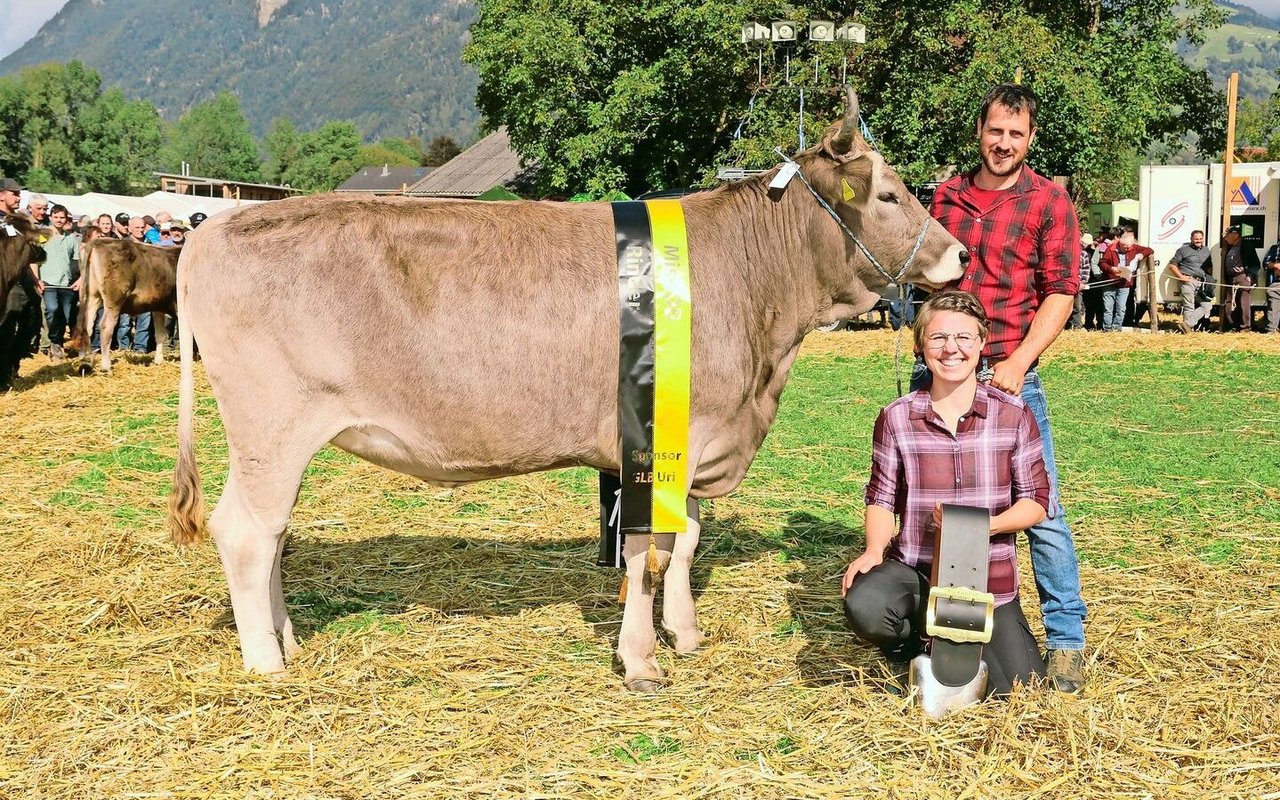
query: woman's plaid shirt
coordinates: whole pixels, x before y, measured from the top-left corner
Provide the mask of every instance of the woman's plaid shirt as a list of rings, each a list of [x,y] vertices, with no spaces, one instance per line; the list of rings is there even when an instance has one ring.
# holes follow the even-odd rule
[[[1006,358],[1021,344],[1043,299],[1050,294],[1076,295],[1079,290],[1079,230],[1075,207],[1065,190],[1024,166],[1019,180],[988,208],[981,208],[973,192],[973,172],[953,177],[937,188],[930,213],[969,251],[970,261],[956,288],[976,294],[990,318],[990,332],[984,355],[996,361]]]
[[[1006,510],[1019,500],[1027,497],[1049,509],[1049,481],[1044,465],[1040,434],[1031,410],[1018,398],[979,383],[971,410],[961,417],[953,436],[933,409],[928,392],[921,390],[904,396],[882,410],[875,424],[871,476],[865,491],[865,503],[891,509],[900,519],[900,528],[885,557],[928,571],[933,558],[933,513],[936,503],[949,503],[989,509],[993,516]],[[1018,578],[1015,548],[1015,533],[990,537],[988,591],[995,593],[998,606],[1017,597]]]

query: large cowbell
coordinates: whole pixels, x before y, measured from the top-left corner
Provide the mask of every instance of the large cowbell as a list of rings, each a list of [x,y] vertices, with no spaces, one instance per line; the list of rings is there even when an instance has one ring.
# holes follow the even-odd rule
[[[952,711],[980,701],[985,695],[988,679],[987,665],[981,659],[982,647],[992,639],[995,597],[987,591],[990,515],[987,509],[942,504],[942,523],[935,534],[933,571],[926,612],[926,634],[932,641],[931,654],[918,656],[911,663],[909,681],[915,698],[927,715],[938,720]]]

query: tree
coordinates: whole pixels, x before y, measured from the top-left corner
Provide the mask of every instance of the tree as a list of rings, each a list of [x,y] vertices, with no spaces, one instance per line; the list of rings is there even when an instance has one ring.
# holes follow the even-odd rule
[[[422,166],[435,167],[441,166],[455,157],[462,151],[454,139],[448,136],[438,136],[431,141],[426,152],[420,162]]]
[[[1232,35],[1227,38],[1227,47],[1228,53],[1233,55],[1241,53],[1243,50],[1243,42],[1237,37]]]
[[[160,138],[159,114],[149,102],[127,100],[117,88],[102,93],[100,75],[77,61],[66,64],[46,64],[0,80],[0,137],[6,145],[0,149],[0,169],[7,175],[20,177],[34,190],[52,192],[100,191],[122,192],[137,184],[155,185],[151,175]]]
[[[480,0],[471,43],[463,55],[481,75],[477,101],[489,126],[506,125],[514,147],[526,158],[539,161],[539,189],[545,193],[635,191],[704,181],[718,163],[763,168],[778,163],[773,147],[795,150],[802,130],[809,145],[840,112],[839,95],[821,90],[838,82],[845,49],[803,40],[787,49],[765,46],[768,90],[751,99],[756,76],[756,48],[740,45],[736,34],[743,19],[776,17],[777,8],[761,3],[684,4],[675,0],[647,0],[618,7],[596,0],[561,5],[547,0]],[[972,164],[976,158],[975,126],[979,100],[992,84],[1014,80],[1016,67],[1043,101],[1031,162],[1040,172],[1075,176],[1078,199],[1093,198],[1118,152],[1145,152],[1148,146],[1196,129],[1207,149],[1222,128],[1213,116],[1221,101],[1204,72],[1190,69],[1178,59],[1173,45],[1184,38],[1194,43],[1225,16],[1210,0],[1083,0],[1077,4],[1043,0],[867,0],[857,14],[869,24],[868,42],[849,54],[848,79],[859,90],[863,114],[883,151],[909,181],[925,181],[943,166]],[[805,2],[791,6],[797,20],[846,17],[844,4]],[[798,86],[807,86],[804,126],[798,125]],[[792,85],[788,87],[781,73],[784,54],[790,54]],[[743,136],[733,135],[744,118]]]
[[[247,121],[234,94],[224,90],[214,99],[195,105],[179,118],[169,129],[163,156],[166,169],[176,173],[184,161],[189,163],[191,174],[209,177],[242,181],[262,181],[262,164]]]
[[[315,131],[300,137],[297,161],[284,173],[283,177],[291,186],[308,191],[330,191],[355,172],[362,141],[354,122],[328,122]]]
[[[263,170],[265,179],[274,183],[284,183],[284,177],[299,159],[301,138],[290,117],[278,117],[272,122],[264,141],[264,146],[267,156]]]

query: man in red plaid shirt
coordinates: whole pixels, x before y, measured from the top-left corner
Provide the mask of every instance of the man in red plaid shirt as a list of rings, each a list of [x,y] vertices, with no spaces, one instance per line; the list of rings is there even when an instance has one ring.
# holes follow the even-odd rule
[[[1004,84],[994,87],[983,101],[976,126],[982,162],[973,170],[949,180],[936,190],[930,213],[970,251],[967,269],[956,287],[976,294],[990,318],[990,334],[984,353],[990,385],[1021,398],[1033,411],[1041,434],[1045,465],[1051,479],[1050,517],[1027,532],[1046,633],[1049,677],[1057,689],[1073,693],[1083,686],[1084,620],[1087,610],[1081,596],[1078,563],[1070,529],[1058,499],[1059,486],[1045,395],[1036,369],[1040,355],[1053,343],[1073,311],[1074,297],[1079,289],[1078,245],[1080,237],[1075,207],[1065,190],[1027,168],[1023,162],[1036,133],[1037,97],[1027,86]],[[912,384],[925,383],[927,372]]]

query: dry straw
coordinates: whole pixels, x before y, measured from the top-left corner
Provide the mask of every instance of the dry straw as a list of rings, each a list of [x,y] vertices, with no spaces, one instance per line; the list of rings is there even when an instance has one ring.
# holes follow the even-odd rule
[[[931,723],[884,690],[876,659],[842,630],[835,582],[848,553],[837,547],[785,559],[771,536],[789,523],[787,511],[832,503],[828,496],[798,492],[757,468],[738,494],[711,504],[707,543],[696,566],[701,617],[711,641],[704,653],[683,660],[659,646],[672,686],[655,699],[627,695],[610,661],[619,620],[616,573],[593,567],[595,519],[589,475],[534,475],[447,492],[327,451],[312,469],[294,518],[284,577],[305,649],[286,677],[272,680],[242,674],[223,575],[212,546],[179,553],[167,541],[162,518],[172,460],[177,368],[121,360],[113,377],[74,378],[69,365],[28,364],[16,390],[0,398],[6,441],[0,463],[0,796],[15,798],[843,798],[1280,798],[1280,573],[1274,558],[1245,558],[1228,569],[1162,551],[1158,519],[1145,530],[1113,530],[1106,521],[1107,494],[1084,479],[1065,488],[1083,548],[1129,536],[1142,554],[1132,566],[1083,567],[1091,607],[1088,687],[1076,698],[1035,689]],[[1054,357],[1104,360],[1127,349],[1261,350],[1280,357],[1279,337],[1066,334]],[[226,463],[207,386],[200,386],[200,462],[215,497]],[[891,335],[878,331],[814,336],[805,354],[892,354]],[[1259,509],[1234,519],[1253,536],[1280,540],[1274,510]]]

